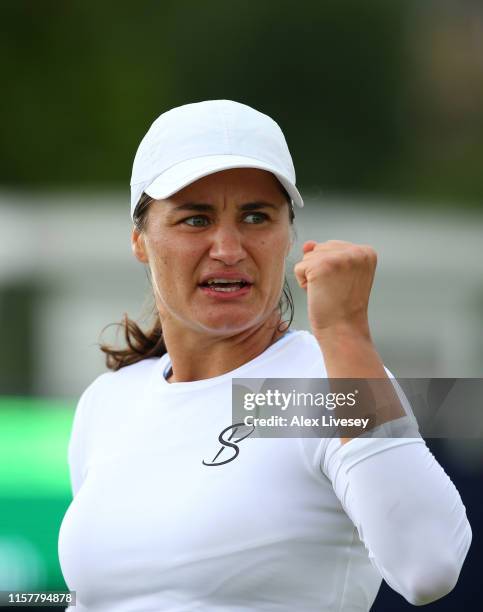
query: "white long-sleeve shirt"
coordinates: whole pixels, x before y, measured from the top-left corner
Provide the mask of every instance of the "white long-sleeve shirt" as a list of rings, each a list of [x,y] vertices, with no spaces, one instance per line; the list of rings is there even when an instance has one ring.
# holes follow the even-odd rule
[[[238,451],[221,445],[218,437],[231,423],[231,378],[282,378],[327,377],[322,354],[313,335],[301,331],[288,333],[259,356],[233,371],[207,380],[169,384],[163,375],[170,367],[169,354],[101,375],[84,391],[76,411],[69,448],[69,461],[74,498],[62,522],[59,537],[59,559],[68,588],[77,592],[77,612],[185,612],[192,611],[219,612],[369,611],[383,579],[411,603],[423,604],[443,596],[454,587],[471,541],[471,530],[458,492],[421,438],[357,438],[341,446],[340,439],[246,437],[238,443]]]

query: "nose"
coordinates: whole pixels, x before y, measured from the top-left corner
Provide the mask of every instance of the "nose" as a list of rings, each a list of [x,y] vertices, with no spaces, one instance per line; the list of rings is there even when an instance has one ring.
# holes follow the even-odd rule
[[[236,265],[246,257],[246,252],[243,245],[243,238],[237,227],[231,224],[220,224],[214,231],[212,237],[212,242],[210,250],[210,257],[216,260],[220,261],[229,266]]]

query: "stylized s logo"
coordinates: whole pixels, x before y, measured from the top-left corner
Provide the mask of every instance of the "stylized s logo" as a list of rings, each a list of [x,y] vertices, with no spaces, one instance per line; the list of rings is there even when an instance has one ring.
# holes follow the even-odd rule
[[[254,425],[249,432],[243,435],[232,442],[231,441],[233,437],[236,433],[239,427],[246,427],[245,423],[236,423],[238,424],[233,424],[227,427],[219,434],[218,439],[222,447],[215,456],[212,462],[202,461],[203,465],[208,466],[217,466],[225,464],[235,459],[240,452],[237,444],[252,434],[255,429]],[[216,462],[216,460],[223,450],[228,447],[234,449],[234,455],[224,461]],[[224,434],[233,429],[234,430],[226,441],[224,438]]]

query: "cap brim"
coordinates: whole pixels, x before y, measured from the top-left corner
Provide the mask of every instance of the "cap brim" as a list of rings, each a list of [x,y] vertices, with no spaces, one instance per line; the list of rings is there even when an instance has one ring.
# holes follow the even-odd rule
[[[196,158],[184,161],[171,167],[164,172],[150,184],[144,188],[144,192],[155,199],[163,199],[167,198],[193,182],[205,176],[224,170],[236,168],[255,168],[268,171],[274,174],[287,191],[295,205],[303,207],[303,200],[294,183],[286,176],[280,172],[271,164],[249,157],[230,155],[217,155]]]

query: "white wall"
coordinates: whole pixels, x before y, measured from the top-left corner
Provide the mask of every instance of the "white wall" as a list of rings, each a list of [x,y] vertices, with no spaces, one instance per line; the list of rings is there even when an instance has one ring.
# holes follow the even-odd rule
[[[371,300],[370,314],[373,336],[387,366],[398,376],[428,377],[433,376],[483,376],[483,216],[459,211],[433,213],[421,208],[379,204],[375,206],[363,201],[307,199],[306,208],[296,211],[297,242],[291,255],[288,270],[296,303],[296,328],[308,328],[304,294],[293,281],[291,270],[301,251],[301,243],[308,238],[319,240],[338,239],[372,244],[378,252],[379,262]],[[21,278],[40,287],[35,306],[35,392],[44,395],[63,396],[78,395],[93,378],[104,370],[103,357],[96,344],[101,327],[119,319],[125,311],[135,318],[140,316],[149,294],[149,287],[143,266],[133,259],[130,249],[130,224],[128,199],[125,195],[33,197],[5,194],[0,197],[2,236],[0,243],[0,300],[3,286]]]

